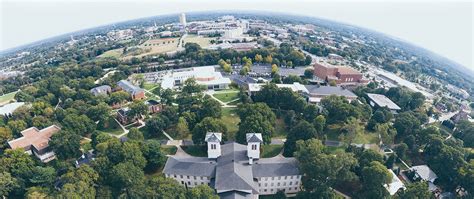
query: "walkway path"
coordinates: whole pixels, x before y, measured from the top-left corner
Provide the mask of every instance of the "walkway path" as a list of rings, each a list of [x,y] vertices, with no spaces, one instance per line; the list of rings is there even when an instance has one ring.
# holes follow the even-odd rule
[[[240,100],[237,98],[227,102],[223,102],[214,96],[213,94],[218,93],[235,93],[240,91],[225,91],[217,92],[210,90],[212,91],[207,91],[206,90],[205,95],[208,95],[215,100],[221,104],[221,107],[226,108],[235,108],[238,106],[234,105],[229,105],[229,103],[231,103],[235,101],[236,101]]]

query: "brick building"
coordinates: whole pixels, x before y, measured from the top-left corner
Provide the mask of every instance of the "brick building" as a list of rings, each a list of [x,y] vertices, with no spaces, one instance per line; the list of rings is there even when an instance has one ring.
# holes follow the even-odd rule
[[[321,79],[325,80],[325,81],[329,82],[333,80],[338,84],[363,84],[368,83],[368,81],[364,79],[362,73],[361,73],[354,69],[349,67],[343,66],[336,66],[323,63],[315,63],[314,68],[314,75]]]

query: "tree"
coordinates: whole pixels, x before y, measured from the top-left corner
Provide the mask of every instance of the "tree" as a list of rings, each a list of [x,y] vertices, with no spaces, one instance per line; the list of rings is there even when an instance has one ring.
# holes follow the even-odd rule
[[[359,163],[359,167],[362,168],[369,166],[370,166],[371,162],[377,161],[375,162],[383,163],[383,157],[381,154],[374,150],[370,149],[367,149],[363,151],[358,158]]]
[[[65,159],[75,158],[79,157],[81,154],[80,148],[80,144],[81,136],[72,132],[65,130],[61,130],[60,132],[53,134],[49,143],[49,145],[58,157],[60,159],[67,160]]]
[[[308,79],[312,79],[314,75],[314,69],[310,68],[306,68],[308,69],[305,69],[304,73],[304,77]]]
[[[103,102],[102,102],[97,105],[90,108],[87,113],[87,116],[94,121],[106,122],[105,121],[109,118],[111,110],[110,106]]]
[[[457,126],[456,130],[454,131],[453,136],[462,140],[463,140],[464,146],[473,148],[474,146],[474,123],[467,121],[461,121]]]
[[[406,189],[398,192],[398,196],[395,198],[399,198],[401,199],[405,198],[416,199],[427,199],[432,198],[432,193],[429,191],[427,182],[420,181],[418,182],[411,183],[407,185]]]
[[[110,179],[110,185],[120,191],[124,191],[128,195],[132,194],[140,187],[144,187],[144,174],[141,168],[138,167],[129,161],[120,163],[112,167]]]
[[[258,54],[256,54],[255,57],[255,62],[260,63],[262,63],[263,59],[262,55]]]
[[[171,105],[173,103],[174,99],[174,91],[170,89],[166,89],[162,91],[160,96],[162,101],[162,103],[169,105]]]
[[[142,141],[144,140],[144,136],[142,132],[137,128],[136,127],[132,127],[129,131],[129,133],[127,135],[128,138],[132,140]]]
[[[325,127],[326,123],[326,117],[325,119],[324,115],[319,115],[314,119],[313,124],[317,132],[320,134],[322,133]]]
[[[390,126],[390,124],[386,123],[382,124],[377,124],[375,127],[375,133],[380,135],[382,142],[387,145],[392,144],[393,144],[396,133],[397,133],[395,129]]]
[[[399,114],[398,114],[395,120],[393,125],[397,131],[397,137],[403,138],[409,135],[414,133],[414,131],[418,130],[421,124],[420,123],[418,119],[410,112],[403,112]]]
[[[197,79],[192,78],[188,78],[184,83],[182,90],[183,93],[191,94],[198,93],[202,92],[204,90],[203,86],[199,85],[196,80]]]
[[[96,125],[95,122],[88,118],[86,115],[68,114],[68,116],[67,114],[62,122],[63,126],[63,129],[79,135],[85,135],[89,133],[91,133],[96,129]]]
[[[337,86],[337,82],[334,80],[330,80],[329,83],[330,86]]]
[[[131,99],[131,98],[130,94],[124,91],[116,91],[118,92],[113,92],[110,96],[110,103],[113,104],[121,104],[125,101]]]
[[[360,194],[365,198],[384,198],[389,195],[387,191],[383,186],[384,184],[391,183],[392,175],[384,165],[377,161],[372,161],[367,167],[363,168],[362,173],[363,188]]]
[[[405,157],[406,153],[406,152],[408,149],[408,145],[404,143],[402,143],[398,145],[394,148],[394,150],[399,158],[403,159]]]
[[[297,149],[295,153],[295,156],[299,163],[300,172],[303,174],[302,180],[304,189],[305,190],[303,194],[307,197],[312,198],[325,198],[334,196],[332,191],[329,188],[333,186],[338,182],[354,180],[357,176],[351,171],[357,164],[357,159],[354,158],[352,154],[343,152],[336,152],[336,154],[328,154],[324,153],[324,146],[320,140],[314,139],[310,139],[305,141],[297,141]]]
[[[27,125],[25,121],[19,119],[17,120],[12,120],[8,121],[7,125],[10,130],[11,130],[13,134],[18,135],[19,135],[21,131],[25,130],[27,127]]]
[[[21,178],[22,180],[26,180],[30,178],[32,174],[35,164],[32,158],[28,154],[24,153],[24,150],[22,149],[13,150],[7,149],[4,153],[2,157],[0,159],[0,165],[3,165],[1,166],[0,171],[5,172],[7,172],[11,174],[17,178]]]
[[[276,118],[275,114],[272,111],[266,104],[262,103],[257,103],[253,104],[244,104],[239,106],[238,111],[239,116],[241,121],[239,124],[239,129],[236,138],[237,142],[242,143],[246,143],[246,133],[261,133],[264,143],[266,144],[270,143],[271,139],[271,135],[274,133],[275,129],[274,129]]]
[[[358,135],[362,134],[364,131],[363,127],[358,119],[351,117],[342,127],[340,130],[341,134],[340,135],[341,140],[343,140],[348,143],[351,144],[356,137]]]
[[[193,129],[192,139],[195,144],[205,144],[205,136],[207,132],[219,132],[224,134],[224,138],[227,132],[227,128],[223,122],[219,119],[209,117],[205,117],[200,123],[196,124],[196,125]]]
[[[179,137],[186,137],[190,132],[187,121],[186,120],[184,117],[179,117],[178,122],[176,125],[176,131]]]
[[[202,105],[199,110],[198,113],[199,118],[211,117],[216,118],[220,118],[222,114],[222,108],[220,104],[220,103],[208,96],[205,96],[203,100]]]
[[[164,165],[164,164],[166,160],[166,156],[161,152],[161,145],[158,141],[154,140],[149,140],[143,144],[142,151],[143,155],[147,161],[147,165],[146,165],[145,169],[149,171],[154,171]]]
[[[44,167],[36,166],[33,170],[33,174],[31,179],[29,179],[31,183],[38,185],[47,186],[49,186],[53,184],[55,180],[56,176],[56,170],[52,167]]]
[[[272,78],[275,74],[277,74],[279,70],[277,65],[276,64],[272,64],[271,69],[271,74]]]
[[[149,187],[148,191],[145,198],[163,198],[186,199],[186,195],[187,191],[186,191],[185,187],[180,184],[175,180],[170,178],[166,178],[162,176],[153,176],[147,180],[147,187]]]
[[[7,140],[8,142],[11,138],[12,140],[12,134],[11,130],[7,127],[0,127],[0,150],[2,150],[6,148],[7,146]]]
[[[287,136],[287,140],[284,144],[284,150],[283,154],[288,157],[288,156],[292,156],[296,149],[296,142],[299,140],[306,140],[317,137],[317,132],[315,128],[311,124],[304,120],[301,120],[297,125],[292,128]]]
[[[219,199],[218,195],[216,195],[214,190],[210,187],[207,185],[198,185],[190,190],[189,193],[189,198],[198,199]]]
[[[9,173],[7,172],[0,172],[0,196],[2,196],[7,197],[11,191],[12,191],[20,187],[18,180]]]
[[[169,124],[170,126],[170,122],[169,119],[165,116],[161,115],[157,117],[153,117],[147,120],[144,128],[146,128],[148,133],[151,135],[157,135],[161,134],[164,129],[168,128]]]
[[[137,118],[141,118],[141,115],[145,115],[148,111],[148,107],[141,101],[134,101],[133,103],[129,105],[130,111],[128,116],[132,118],[139,117]]]

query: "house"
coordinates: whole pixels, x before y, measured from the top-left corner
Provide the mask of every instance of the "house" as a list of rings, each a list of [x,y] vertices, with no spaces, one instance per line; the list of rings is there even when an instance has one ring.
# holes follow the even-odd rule
[[[461,109],[461,110],[450,118],[454,123],[457,123],[464,120],[469,120],[470,117],[468,112]]]
[[[135,117],[131,118],[129,114],[130,113],[130,109],[127,107],[123,108],[122,108],[117,111],[117,115],[116,117],[119,122],[123,125],[126,125],[137,121],[138,118]]]
[[[417,165],[419,166],[414,166],[409,169],[411,170],[409,171],[414,172],[414,179],[411,180],[415,180],[419,179],[423,181],[428,182],[428,187],[431,192],[435,191],[439,188],[435,185],[434,186],[434,182],[437,178],[437,175],[426,165]]]
[[[315,63],[314,66],[314,74],[315,76],[328,82],[335,81],[337,85],[338,84],[349,85],[364,84],[368,83],[368,80],[364,79],[362,73],[361,73],[354,69],[349,67],[343,66],[336,66],[325,63],[319,62],[321,63]]]
[[[367,95],[369,99],[369,104],[373,107],[379,108],[384,107],[388,108],[392,113],[396,114],[397,112],[398,111],[402,109],[396,104],[388,98],[386,96],[378,94],[374,94],[368,93]]]
[[[162,109],[162,104],[155,100],[148,100],[144,103],[146,104],[148,108],[148,112],[151,113],[156,113],[161,111]]]
[[[257,133],[246,134],[247,145],[231,142],[221,145],[222,139],[222,134],[211,132],[206,134],[206,139],[208,151],[208,157],[195,157],[175,155],[169,156],[163,171],[166,177],[175,179],[184,186],[191,188],[205,183],[215,189],[220,198],[258,198],[259,195],[271,195],[281,190],[288,194],[294,194],[300,191],[301,181],[301,177],[296,159],[280,157],[274,158],[260,158],[260,144],[263,142],[261,134]]]
[[[125,91],[131,95],[132,100],[136,100],[134,99],[140,100],[145,98],[145,91],[142,89],[134,85],[128,81],[126,80],[120,80],[117,84],[119,88],[119,90],[121,90]]]
[[[175,70],[168,74],[164,76],[160,86],[164,89],[170,89],[181,86],[185,83],[186,80],[190,78],[194,78],[198,84],[204,86],[210,90],[216,90],[227,89],[231,81],[229,78],[223,77],[220,72],[215,71],[215,66],[205,66],[201,67],[197,67]]]
[[[49,141],[52,135],[60,131],[59,127],[55,125],[50,126],[43,129],[39,130],[35,127],[32,127],[21,131],[22,137],[16,139],[8,142],[11,149],[22,149],[28,154],[33,154],[43,162],[46,163],[54,159],[55,159],[55,153],[49,147]]]
[[[392,179],[390,183],[386,184],[383,185],[389,193],[392,196],[396,194],[400,189],[404,189],[405,190],[406,188],[404,184],[398,177],[391,169],[388,169],[389,171],[392,175]]]
[[[96,155],[92,152],[92,150],[86,153],[83,153],[80,158],[78,158],[75,162],[75,167],[78,168],[82,165],[85,164],[90,165],[93,160],[95,160]]]
[[[103,95],[107,95],[111,93],[112,91],[111,87],[107,85],[101,85],[103,86],[99,86],[91,89],[90,92],[95,96]]]
[[[339,96],[343,96],[345,98],[350,102],[357,99],[357,95],[352,92],[349,90],[343,87],[337,86],[330,86],[310,85],[305,85],[306,90],[308,91],[305,95],[310,103],[318,103],[323,99],[326,97],[333,95]]]

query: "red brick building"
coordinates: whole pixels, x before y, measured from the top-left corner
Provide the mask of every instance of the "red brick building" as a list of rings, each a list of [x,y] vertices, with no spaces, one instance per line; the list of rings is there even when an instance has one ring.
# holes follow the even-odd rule
[[[362,74],[356,70],[352,68],[343,66],[335,66],[327,64],[319,63],[315,63],[314,68],[314,75],[321,79],[325,80],[325,81],[329,82],[333,80],[338,84],[352,84],[367,83],[368,81],[364,79]]]

